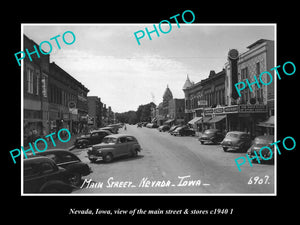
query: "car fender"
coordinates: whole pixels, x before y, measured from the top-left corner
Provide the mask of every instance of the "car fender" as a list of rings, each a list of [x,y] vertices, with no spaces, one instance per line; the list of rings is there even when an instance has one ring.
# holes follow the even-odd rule
[[[104,157],[106,155],[109,153],[110,153],[114,156],[115,156],[115,152],[114,154],[115,148],[101,148],[103,149],[99,149]]]
[[[66,193],[70,193],[74,187],[71,185],[59,180],[53,180],[49,181],[45,183],[40,187],[39,192],[42,193],[48,188],[51,187],[59,186],[65,189],[66,191]]]

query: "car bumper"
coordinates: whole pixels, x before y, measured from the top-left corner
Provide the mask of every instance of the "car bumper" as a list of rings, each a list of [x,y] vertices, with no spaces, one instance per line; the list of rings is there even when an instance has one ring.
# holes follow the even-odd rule
[[[222,148],[226,148],[236,150],[240,149],[240,146],[225,144],[221,144]]]

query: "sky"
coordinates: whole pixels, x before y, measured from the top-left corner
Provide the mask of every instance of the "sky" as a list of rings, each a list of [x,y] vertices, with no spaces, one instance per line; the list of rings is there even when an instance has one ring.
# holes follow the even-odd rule
[[[180,28],[174,23],[170,32],[166,34],[161,33],[158,28],[159,38],[155,32],[151,34],[152,40],[148,38],[145,30],[146,26],[149,31],[153,31],[153,24],[146,24],[23,24],[23,33],[38,44],[44,41],[49,41],[53,48],[50,54],[50,62],[54,62],[89,89],[88,96],[98,96],[105,105],[112,107],[113,112],[123,112],[137,109],[139,105],[146,104],[152,101],[158,105],[162,100],[163,93],[168,85],[173,94],[173,98],[184,98],[183,86],[188,75],[191,81],[197,82],[208,77],[210,70],[221,71],[227,60],[227,54],[229,50],[235,48],[241,53],[247,51],[247,46],[262,38],[271,40],[275,40],[275,25],[269,24],[180,24]],[[74,44],[66,45],[62,39],[62,35],[67,31],[72,31],[76,38]],[[136,41],[134,33],[142,29],[145,33],[144,38],[140,39],[140,46]],[[61,35],[57,39],[60,45],[61,49],[57,47],[55,40],[49,40],[57,35]],[[66,42],[72,41],[71,34],[66,34]],[[49,51],[47,44],[42,44],[44,52]],[[166,32],[170,27],[163,24],[162,29]]]

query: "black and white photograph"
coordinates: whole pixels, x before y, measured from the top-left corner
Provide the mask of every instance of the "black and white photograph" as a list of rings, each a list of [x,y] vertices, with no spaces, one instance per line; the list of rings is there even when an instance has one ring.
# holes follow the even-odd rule
[[[2,135],[3,153],[2,164],[4,209],[1,213],[13,223],[19,217],[23,222],[32,224],[49,223],[96,223],[137,222],[172,223],[173,218],[178,224],[182,222],[214,223],[215,219],[225,222],[243,223],[247,221],[261,224],[269,223],[285,217],[292,221],[298,210],[296,205],[298,152],[296,143],[298,130],[298,104],[297,82],[298,50],[296,5],[288,2],[275,3],[261,2],[199,2],[193,7],[173,2],[164,6],[153,2],[121,3],[82,2],[36,3],[27,1],[6,7],[2,16],[3,27],[2,78]]]
[[[276,153],[274,146],[276,131],[276,94],[273,80],[276,63],[276,24],[194,24],[165,22],[158,25],[140,24],[22,24],[23,51],[16,55],[17,63],[22,62],[23,108],[22,120],[23,134],[23,146],[26,151],[22,160],[22,191],[24,195],[64,193],[70,195],[276,195]],[[258,77],[264,71],[269,72],[265,75]],[[261,151],[262,146],[271,146]],[[14,157],[19,152],[13,152]]]

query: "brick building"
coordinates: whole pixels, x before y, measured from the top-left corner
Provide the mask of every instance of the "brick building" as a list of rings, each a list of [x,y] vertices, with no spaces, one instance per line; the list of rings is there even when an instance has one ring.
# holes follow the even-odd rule
[[[88,114],[90,119],[89,120],[88,124],[94,127],[94,128],[98,128],[102,126],[102,119],[103,113],[102,115],[103,108],[103,104],[98,96],[89,96],[87,97],[88,101]]]
[[[25,35],[23,35],[23,48],[34,54],[31,54],[31,61],[28,56],[24,58],[23,63],[23,116],[24,138],[24,146],[35,139],[40,136],[47,135],[49,132],[48,109],[49,105],[48,100],[48,88],[49,66],[49,55],[39,54],[40,58],[34,51],[34,46],[38,46],[34,41],[30,39]]]
[[[57,65],[54,62],[50,64],[49,89],[49,110],[50,130],[53,132],[62,128],[66,128],[75,133],[82,131],[84,127],[87,123],[86,116],[88,112],[87,95],[89,91],[86,87]]]

